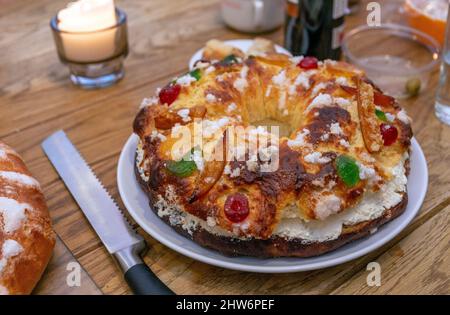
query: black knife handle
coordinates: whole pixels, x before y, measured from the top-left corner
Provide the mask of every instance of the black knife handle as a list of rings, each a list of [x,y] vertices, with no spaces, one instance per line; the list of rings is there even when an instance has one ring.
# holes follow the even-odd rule
[[[139,295],[173,295],[174,293],[156,276],[140,257],[140,253],[145,249],[146,245],[143,239],[142,241],[136,243],[131,246],[118,251],[113,254],[119,266],[124,272],[124,277],[134,294]]]
[[[124,276],[126,281],[132,290],[136,295],[174,295],[174,292],[169,289],[151,270],[144,262],[140,264],[136,264],[126,271]]]

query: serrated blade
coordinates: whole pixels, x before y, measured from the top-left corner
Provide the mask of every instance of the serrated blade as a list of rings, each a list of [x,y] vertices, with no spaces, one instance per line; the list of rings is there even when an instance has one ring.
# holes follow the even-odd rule
[[[142,241],[142,237],[135,232],[126,220],[116,203],[94,174],[75,147],[67,137],[64,131],[60,130],[49,137],[41,144],[45,152],[74,198],[106,247],[111,254]]]

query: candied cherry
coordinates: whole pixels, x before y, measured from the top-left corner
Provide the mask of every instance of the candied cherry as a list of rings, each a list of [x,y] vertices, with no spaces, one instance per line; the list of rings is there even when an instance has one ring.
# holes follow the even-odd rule
[[[237,223],[241,222],[246,219],[249,214],[249,204],[248,200],[246,196],[240,193],[234,193],[236,194],[229,195],[226,200],[224,208],[225,214],[228,219],[233,223]]]
[[[177,98],[180,93],[182,87],[178,84],[170,84],[163,88],[162,88],[159,94],[160,103],[163,104],[171,105]]]
[[[384,143],[385,146],[389,146],[393,144],[397,139],[398,137],[398,131],[396,127],[388,124],[381,124],[380,129],[380,130]]]
[[[314,57],[304,57],[299,63],[298,65],[300,68],[308,70],[313,69],[317,69],[318,67],[318,59]]]

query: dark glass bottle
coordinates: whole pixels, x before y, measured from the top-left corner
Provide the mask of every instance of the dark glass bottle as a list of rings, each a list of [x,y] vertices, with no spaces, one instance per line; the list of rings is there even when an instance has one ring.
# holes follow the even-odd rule
[[[339,60],[341,53],[341,43],[344,25],[344,19],[347,8],[347,0],[288,0],[287,5],[287,12],[285,28],[285,46],[292,54],[297,55],[314,56],[321,60],[326,59],[330,59]]]

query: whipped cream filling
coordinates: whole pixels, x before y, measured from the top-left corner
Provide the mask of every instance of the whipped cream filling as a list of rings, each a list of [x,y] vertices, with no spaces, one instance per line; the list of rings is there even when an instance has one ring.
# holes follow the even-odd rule
[[[321,221],[317,220],[305,221],[300,218],[297,211],[290,211],[289,213],[295,213],[295,216],[291,216],[285,215],[285,210],[282,217],[273,234],[290,238],[301,238],[307,241],[314,241],[321,242],[336,239],[341,235],[343,226],[350,226],[362,222],[376,219],[382,216],[386,209],[389,209],[397,205],[402,201],[403,195],[406,191],[407,178],[404,166],[405,160],[409,157],[406,153],[401,161],[395,166],[391,170],[393,176],[391,180],[382,186],[380,190],[376,192],[367,192],[360,203],[353,207],[345,210],[343,212],[329,216],[326,220]]]
[[[283,237],[287,239],[302,239],[304,243],[331,241],[338,238],[342,232],[343,226],[351,226],[362,222],[376,219],[382,216],[386,209],[389,209],[397,205],[402,201],[403,195],[406,191],[407,179],[406,175],[405,162],[409,157],[408,153],[405,153],[402,159],[391,169],[392,179],[384,184],[378,192],[367,192],[359,204],[340,213],[329,216],[326,220],[320,221],[316,220],[306,221],[300,217],[297,207],[289,206],[284,209],[279,223],[275,228],[273,235]],[[238,238],[236,235],[217,226],[213,220],[202,220],[182,210],[182,205],[178,202],[174,187],[169,186],[166,191],[166,196],[159,195],[157,201],[154,205],[158,215],[162,218],[167,217],[172,225],[178,225],[192,235],[195,230],[200,227],[215,235]],[[141,175],[145,173],[140,166],[144,156],[143,152],[139,152],[142,146],[138,146],[136,162]],[[148,180],[146,176],[142,176],[144,181]]]

